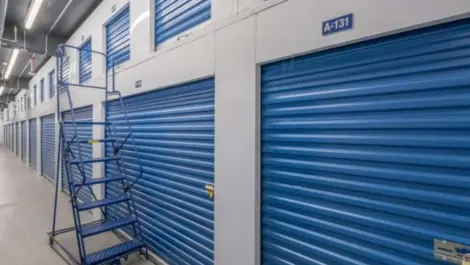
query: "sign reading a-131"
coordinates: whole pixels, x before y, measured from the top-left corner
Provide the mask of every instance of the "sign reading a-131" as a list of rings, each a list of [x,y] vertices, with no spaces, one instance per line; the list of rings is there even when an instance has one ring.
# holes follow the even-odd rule
[[[340,32],[346,30],[352,29],[353,27],[353,13],[345,15],[322,22],[322,35],[324,36]]]

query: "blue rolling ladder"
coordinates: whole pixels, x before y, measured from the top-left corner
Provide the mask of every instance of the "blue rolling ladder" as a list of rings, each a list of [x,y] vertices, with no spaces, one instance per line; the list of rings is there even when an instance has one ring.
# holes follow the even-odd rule
[[[132,187],[139,180],[143,173],[142,163],[140,163],[140,174],[133,181],[129,180],[120,152],[126,143],[132,146],[135,158],[140,161],[128,116],[124,106],[121,93],[115,90],[114,82],[115,78],[114,66],[112,70],[112,90],[108,92],[108,78],[105,78],[105,87],[69,83],[68,80],[63,80],[63,64],[66,48],[73,50],[98,54],[108,61],[107,54],[68,45],[60,45],[57,49],[57,115],[59,119],[60,132],[59,133],[56,175],[56,188],[52,229],[49,234],[49,243],[62,257],[77,264],[87,265],[110,264],[118,265],[131,254],[138,252],[148,258],[148,250],[143,238],[137,211],[132,194]],[[106,112],[109,97],[116,96],[120,101],[122,111],[126,119],[129,132],[124,140],[118,141],[113,123],[106,120],[102,122],[76,121],[70,90],[71,86],[91,88],[104,90]],[[56,230],[56,224],[59,184],[59,166],[63,164],[71,198],[74,226],[66,229]],[[86,240],[96,235],[124,228],[131,228],[133,239],[124,241],[120,244],[92,253],[87,253]],[[119,174],[115,176],[108,176],[96,178],[86,173],[85,165],[94,163],[116,163]],[[110,156],[101,158],[84,159],[82,147],[87,144],[111,144],[113,152]],[[122,195],[113,197],[106,194],[104,199],[98,199],[93,191],[92,186],[97,185],[104,185],[108,183],[117,183],[122,186]],[[103,139],[85,139],[79,134],[78,125],[104,126],[107,137]],[[56,238],[58,235],[75,231],[78,245],[79,260]],[[125,217],[113,220],[108,219],[106,213],[106,207],[117,204],[126,204],[127,213]],[[103,216],[102,220],[89,223],[83,223],[79,214],[92,209],[100,209]],[[62,121],[60,103],[60,92],[65,92],[72,116],[71,120]],[[82,202],[79,198],[79,194],[89,191],[93,199],[87,202]],[[72,167],[75,167],[80,174],[79,178],[73,176]],[[68,255],[68,259],[62,255],[61,250]],[[70,129],[73,133],[65,133]],[[61,249],[55,249],[57,245]],[[71,148],[74,144],[76,148]]]

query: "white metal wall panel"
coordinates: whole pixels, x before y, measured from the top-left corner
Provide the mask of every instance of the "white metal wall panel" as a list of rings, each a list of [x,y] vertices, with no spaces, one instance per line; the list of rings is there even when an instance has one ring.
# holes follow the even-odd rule
[[[214,202],[206,195],[205,186],[214,182],[214,80],[212,78],[135,96],[123,99],[131,122],[138,151],[143,163],[144,171],[143,178],[133,187],[134,197],[143,231],[143,235],[150,248],[171,265],[213,265],[214,233],[213,235],[214,215],[213,210]],[[125,117],[121,111],[119,102],[110,102],[108,109],[108,120],[115,124],[117,138],[122,142],[129,133]],[[121,152],[129,175],[128,181],[133,181],[138,175],[139,169],[136,155],[133,150],[131,142],[127,142]],[[115,205],[107,208],[108,217],[112,219],[126,215],[125,205]],[[121,192],[120,186],[113,183],[106,186],[106,196],[115,196]],[[108,162],[106,166],[106,176],[115,176],[118,172],[116,163]],[[108,155],[112,150],[109,144],[106,150]]]
[[[87,121],[91,122],[93,119],[92,105],[88,107],[86,107],[74,110],[74,116],[76,121]],[[93,139],[92,129],[92,125],[77,125],[78,135],[79,133],[80,140],[89,140]],[[92,144],[80,144],[81,153],[83,159],[92,159]],[[78,197],[81,201],[86,202],[90,201],[92,198],[91,191],[87,188],[82,188],[79,193]],[[75,132],[74,128],[72,124],[65,124],[64,127],[64,132],[67,140],[71,140],[74,136]],[[83,180],[82,176],[77,166],[74,165],[70,167],[73,179],[79,181]],[[65,169],[63,164],[62,166],[62,185],[65,190],[69,191],[68,182],[65,173]],[[72,111],[67,111],[62,114],[63,121],[72,121]],[[85,164],[84,168],[87,177],[92,177],[92,164]],[[70,148],[77,159],[79,159],[79,155],[78,148],[77,144],[72,144]]]
[[[35,118],[36,119],[31,119],[29,123],[29,156],[30,164],[33,168],[37,169],[37,119]]]
[[[55,139],[56,139],[55,134],[55,114],[45,116],[41,118],[41,171],[42,175],[48,178],[55,183],[56,172]]]
[[[262,256],[264,265],[279,264],[311,265],[316,264],[362,264],[441,265],[446,264],[434,258],[434,238],[470,246],[470,192],[470,137],[470,37],[470,21],[466,20],[388,37],[273,63],[262,67],[262,146],[261,172],[262,184]]]

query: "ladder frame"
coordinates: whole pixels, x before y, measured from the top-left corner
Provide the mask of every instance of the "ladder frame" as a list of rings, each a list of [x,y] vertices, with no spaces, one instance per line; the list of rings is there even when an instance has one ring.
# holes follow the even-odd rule
[[[115,62],[113,58],[112,63],[112,69],[106,69],[105,78],[105,86],[103,87],[69,83],[63,81],[63,62],[66,48],[78,51],[86,51],[92,54],[97,54],[104,57],[106,64],[109,58],[105,53],[64,44],[62,44],[57,47],[56,53],[57,57],[56,66],[56,73],[57,77],[56,88],[56,113],[59,126],[59,130],[56,171],[56,177],[52,229],[48,234],[50,246],[65,260],[70,264],[87,265],[87,256],[85,242],[82,233],[83,226],[105,223],[108,220],[105,207],[108,205],[99,207],[103,215],[104,219],[89,223],[83,224],[80,218],[79,203],[78,195],[83,187],[88,188],[95,202],[97,199],[90,185],[86,183],[87,179],[93,178],[93,175],[87,178],[84,168],[85,163],[82,154],[82,150],[80,144],[84,142],[80,138],[75,117],[74,109],[70,91],[71,86],[105,90],[104,110],[105,114],[104,121],[99,124],[104,127],[104,141],[99,139],[99,143],[104,145],[104,150],[106,150],[106,138],[115,136],[116,130],[114,124],[108,122],[107,119],[109,96],[115,95],[119,97],[112,100],[119,100],[121,108],[126,120],[126,124],[129,132],[122,143],[111,140],[111,146],[113,151],[113,155],[119,158],[116,162],[119,174],[125,177],[120,182],[123,189],[123,193],[131,199],[126,201],[128,213],[136,219],[132,224],[133,237],[139,240],[145,245],[138,251],[148,259],[148,248],[144,240],[143,234],[138,215],[138,213],[132,193],[132,188],[143,175],[143,167],[141,158],[138,152],[130,121],[123,102],[122,94],[115,89]],[[59,188],[60,168],[63,164],[70,193],[74,223],[74,226],[59,230],[56,230],[57,209]],[[133,152],[138,161],[140,168],[139,174],[130,184],[126,184],[128,175],[124,163],[120,163],[121,156],[119,152],[129,140],[132,146]],[[72,139],[68,143],[67,138],[65,125],[60,107],[60,100],[61,92],[66,92],[70,109],[72,116],[72,128],[74,132]],[[71,252],[55,238],[59,235],[73,231],[76,232],[77,243],[80,259],[78,261]],[[76,166],[82,178],[82,183],[77,186],[74,182],[71,170],[71,166]],[[112,90],[108,92],[108,70],[111,70]],[[76,158],[74,153],[69,147],[76,142],[79,160]],[[119,264],[119,257],[104,262],[99,264]],[[70,157],[80,162],[74,164],[70,164]],[[68,256],[66,256],[53,246],[56,245]],[[92,121],[89,125],[98,125]],[[108,185],[107,181],[99,185]],[[109,161],[104,161],[106,167]],[[107,197],[106,192],[103,197]],[[116,232],[114,229],[110,231]],[[136,251],[132,251],[129,255]]]

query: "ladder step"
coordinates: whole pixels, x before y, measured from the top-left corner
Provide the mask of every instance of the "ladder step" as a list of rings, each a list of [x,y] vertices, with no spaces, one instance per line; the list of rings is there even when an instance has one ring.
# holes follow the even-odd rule
[[[128,196],[119,196],[121,197],[116,197],[108,198],[101,200],[93,201],[81,204],[77,206],[78,211],[83,211],[105,206],[119,203],[124,202],[130,200],[130,197]]]
[[[84,225],[82,228],[82,236],[84,237],[88,237],[102,233],[103,233],[117,229],[123,227],[133,224],[137,221],[135,217],[125,217],[127,218],[123,218],[113,221],[109,221],[96,224],[88,225]]]
[[[123,180],[126,178],[122,177],[105,177],[103,178],[88,178],[85,180],[85,184],[86,186],[100,184]],[[74,181],[73,185],[76,187],[82,185],[82,182],[80,181]]]
[[[81,121],[75,121],[76,126],[77,125],[112,125],[112,122],[97,122]],[[62,121],[63,124],[73,124],[74,122],[72,121]]]
[[[87,264],[94,265],[101,264],[105,262],[110,262],[114,260],[130,254],[143,248],[145,244],[135,239],[134,240],[128,241],[94,253],[87,255],[86,260]]]
[[[86,144],[101,143],[105,143],[117,141],[117,139],[111,138],[107,139],[102,139],[80,140],[81,141],[73,140],[74,141],[67,140],[67,144],[74,143]]]
[[[87,164],[92,163],[100,163],[104,162],[111,161],[119,160],[121,158],[119,157],[104,157],[106,158],[101,158],[85,159],[84,158],[83,163]],[[68,163],[73,164],[79,164],[82,162],[79,160],[72,160]]]

